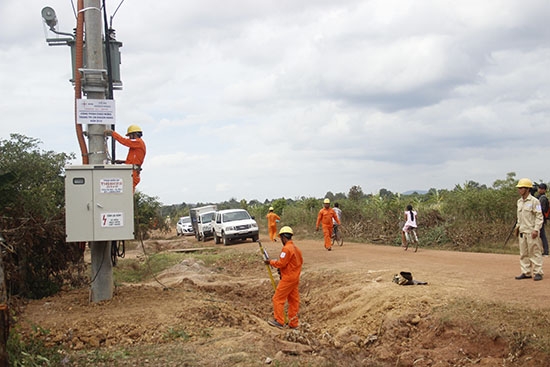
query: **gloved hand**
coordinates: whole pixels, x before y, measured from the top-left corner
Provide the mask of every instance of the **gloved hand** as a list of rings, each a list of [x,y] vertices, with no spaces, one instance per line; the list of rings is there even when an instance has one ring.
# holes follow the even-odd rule
[[[104,132],[104,136],[112,136],[112,134],[113,130],[109,129],[105,129]]]
[[[268,259],[269,260],[264,260],[264,264],[266,265],[270,265],[270,260]]]

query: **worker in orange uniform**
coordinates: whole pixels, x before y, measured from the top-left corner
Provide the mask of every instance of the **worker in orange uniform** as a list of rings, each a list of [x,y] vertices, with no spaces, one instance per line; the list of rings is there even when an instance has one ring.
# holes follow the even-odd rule
[[[319,211],[316,224],[316,231],[318,231],[320,223],[322,223],[323,232],[324,236],[324,247],[330,252],[332,247],[331,240],[333,229],[333,219],[339,226],[340,220],[336,213],[330,206],[330,200],[326,197],[324,200],[324,207]]]
[[[268,226],[268,231],[269,237],[271,241],[276,241],[277,231],[277,224],[280,220],[280,217],[275,213],[274,212],[274,208],[270,206],[267,216],[266,215]]]
[[[300,275],[303,263],[302,251],[296,246],[292,240],[293,232],[292,228],[288,226],[283,226],[279,232],[279,236],[283,246],[278,260],[264,260],[265,264],[279,269],[281,278],[278,284],[273,298],[274,318],[268,321],[269,325],[280,328],[284,327],[285,323],[284,306],[288,300],[288,326],[291,328],[297,328],[299,323],[298,316],[300,299],[299,294],[299,285]]]
[[[141,138],[143,134],[141,128],[137,125],[130,125],[127,129],[126,139],[115,131],[106,128],[104,135],[108,136],[112,136],[116,141],[125,146],[130,147],[125,161],[115,161],[115,163],[120,163],[131,164],[133,167],[132,171],[133,187],[134,193],[136,187],[140,181],[140,173],[142,164],[143,164],[146,153],[146,147],[145,143]]]

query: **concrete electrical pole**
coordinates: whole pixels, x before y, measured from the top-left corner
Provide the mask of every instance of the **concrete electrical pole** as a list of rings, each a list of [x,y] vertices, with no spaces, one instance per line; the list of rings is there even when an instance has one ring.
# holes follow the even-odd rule
[[[132,165],[123,165],[115,169],[109,164],[106,142],[104,135],[107,124],[114,124],[114,103],[107,103],[106,98],[112,99],[113,84],[121,87],[119,70],[120,58],[119,48],[123,45],[114,38],[114,31],[105,27],[105,32],[110,34],[103,35],[102,18],[102,10],[100,0],[78,0],[77,28],[74,35],[56,30],[57,18],[54,10],[50,7],[44,7],[41,12],[44,22],[54,34],[68,36],[64,38],[46,38],[48,45],[66,45],[71,46],[73,58],[73,81],[75,88],[75,125],[83,159],[83,166],[66,166],[65,194],[66,202],[66,230],[67,242],[88,242],[91,250],[91,302],[97,302],[112,299],[114,286],[113,277],[113,264],[111,258],[111,245],[118,240],[134,239],[132,175]],[[86,145],[82,126],[87,124],[88,147]],[[94,110],[97,106],[108,107],[99,114]],[[104,55],[106,46],[109,50],[106,65]],[[89,101],[81,101],[82,91]],[[103,37],[111,37],[108,43]],[[103,7],[105,21],[107,15]],[[86,107],[93,106],[89,111]],[[94,102],[90,100],[104,100]]]
[[[88,99],[104,99],[107,85],[106,74],[100,71],[105,70],[103,52],[102,25],[100,0],[84,0],[84,10],[85,38],[87,63],[83,78],[83,87]],[[110,254],[111,241],[96,241],[90,242],[92,270],[91,301],[96,302],[111,299],[113,295],[113,272]],[[98,124],[88,124],[89,152],[89,164],[105,164],[107,156],[104,134],[106,126]]]

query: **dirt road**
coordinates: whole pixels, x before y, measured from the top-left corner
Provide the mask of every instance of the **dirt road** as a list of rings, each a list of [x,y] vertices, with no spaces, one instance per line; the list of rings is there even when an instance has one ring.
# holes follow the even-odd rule
[[[71,366],[256,366],[276,360],[279,365],[310,366],[479,366],[549,366],[547,356],[527,348],[525,343],[513,344],[499,336],[510,331],[511,326],[503,323],[494,332],[455,322],[442,322],[439,315],[449,305],[464,305],[465,320],[492,319],[491,309],[506,308],[503,312],[511,318],[525,317],[524,309],[548,311],[550,300],[550,278],[539,282],[513,279],[519,272],[519,255],[507,255],[464,253],[419,249],[417,253],[397,247],[355,243],[348,243],[327,252],[320,241],[295,239],[301,249],[305,260],[300,288],[301,296],[300,327],[296,330],[271,328],[265,322],[271,315],[272,290],[256,243],[239,243],[228,246],[198,243],[191,238],[147,241],[147,252],[194,247],[214,247],[229,259],[209,266],[190,257],[157,277],[164,287],[154,280],[140,285],[120,285],[113,300],[94,304],[88,303],[88,289],[68,291],[50,298],[31,302],[25,307],[20,323],[23,335],[35,334],[51,345],[64,346]],[[392,282],[393,274],[409,270],[417,280],[426,281],[428,285],[400,286]],[[278,256],[281,245],[261,238],[271,257]],[[32,330],[33,325],[49,331],[47,336]],[[140,254],[140,249],[127,254],[128,259]],[[530,330],[518,330],[521,335],[529,334]]]

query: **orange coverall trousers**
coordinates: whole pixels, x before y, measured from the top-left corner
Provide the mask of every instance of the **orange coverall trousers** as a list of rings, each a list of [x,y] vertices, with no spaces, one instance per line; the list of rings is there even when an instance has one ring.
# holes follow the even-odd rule
[[[326,249],[330,248],[332,245],[332,239],[333,225],[323,225],[325,224],[322,225],[324,237],[324,245]]]
[[[274,212],[270,211],[266,216],[268,224],[268,231],[269,237],[271,241],[276,241],[277,235],[277,220],[280,220],[280,217],[276,214]]]
[[[288,325],[292,328],[297,327],[299,323],[298,314],[300,301],[299,292],[299,279],[289,281],[281,280],[278,285],[275,293],[272,299],[274,311],[274,317],[281,325],[285,324],[284,306],[286,301],[288,300]]]
[[[270,225],[268,228],[269,237],[271,241],[276,241],[277,235],[277,228],[276,223],[274,226]]]

